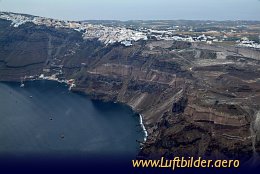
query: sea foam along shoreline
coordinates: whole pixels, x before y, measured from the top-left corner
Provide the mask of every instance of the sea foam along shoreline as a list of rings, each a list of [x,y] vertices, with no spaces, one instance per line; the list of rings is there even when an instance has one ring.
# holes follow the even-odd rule
[[[140,120],[140,124],[145,134],[144,141],[145,142],[146,142],[148,135],[148,133],[143,123],[143,119],[141,114],[139,114]]]

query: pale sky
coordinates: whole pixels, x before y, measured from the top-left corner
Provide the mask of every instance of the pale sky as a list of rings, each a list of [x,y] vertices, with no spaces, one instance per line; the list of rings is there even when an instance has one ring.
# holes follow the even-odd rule
[[[71,20],[88,20],[97,19],[120,20],[138,20],[136,19],[144,20],[162,19],[166,20],[183,19],[221,20],[260,20],[260,0],[0,0],[0,11],[6,11],[29,14],[53,18]]]

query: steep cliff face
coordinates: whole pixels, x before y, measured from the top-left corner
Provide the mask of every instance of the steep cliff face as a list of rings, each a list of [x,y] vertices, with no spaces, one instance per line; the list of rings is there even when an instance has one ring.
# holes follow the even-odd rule
[[[139,155],[140,158],[156,158],[162,156],[172,158],[172,156],[205,156],[211,158],[240,158],[246,160],[258,155],[260,151],[259,124],[260,100],[260,66],[259,51],[254,51],[254,56],[247,54],[251,50],[233,51],[226,47],[222,48],[211,46],[172,41],[155,41],[151,40],[135,42],[131,47],[126,47],[120,44],[104,45],[95,40],[83,40],[79,32],[63,29],[58,29],[30,24],[21,25],[17,28],[11,28],[8,21],[0,20],[0,80],[5,81],[19,80],[25,76],[51,75],[55,74],[62,79],[75,79],[76,87],[72,90],[83,92],[96,99],[120,102],[128,105],[143,116],[145,125],[149,135]]]
[[[75,45],[80,42],[82,42],[81,34],[75,31],[65,29],[61,30],[44,26],[37,26],[31,23],[27,23],[17,28],[12,27],[10,26],[11,22],[4,20],[0,20],[0,69],[1,67],[0,76],[0,80],[20,80],[20,77],[29,76],[39,74],[43,71],[43,68],[52,68],[55,62],[61,61],[62,56],[66,56],[70,50],[74,49]]]

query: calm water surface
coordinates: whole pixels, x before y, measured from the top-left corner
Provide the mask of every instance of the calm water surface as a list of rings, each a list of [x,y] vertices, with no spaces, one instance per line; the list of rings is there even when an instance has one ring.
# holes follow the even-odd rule
[[[24,88],[20,88],[20,84],[16,83],[0,83],[0,155],[7,155],[50,154],[83,155],[94,155],[98,156],[107,155],[123,155],[133,159],[136,155],[140,147],[136,140],[142,141],[144,137],[139,121],[139,116],[133,113],[131,109],[123,105],[90,100],[88,97],[68,91],[68,87],[63,84],[51,81],[36,81],[32,82],[26,82]]]

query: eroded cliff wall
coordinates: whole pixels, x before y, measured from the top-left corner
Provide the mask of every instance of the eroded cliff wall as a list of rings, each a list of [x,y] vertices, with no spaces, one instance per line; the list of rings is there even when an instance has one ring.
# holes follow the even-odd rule
[[[0,81],[19,81],[26,76],[39,77],[42,73],[46,76],[56,75],[60,79],[75,79],[76,86],[72,91],[83,92],[96,99],[119,102],[129,105],[137,112],[142,114],[149,135],[139,155],[140,158],[156,158],[162,156],[170,157],[177,156],[205,156],[211,158],[240,158],[247,160],[260,153],[259,123],[260,101],[260,62],[259,58],[260,52],[255,50],[250,55],[250,49],[235,48],[231,52],[229,47],[218,47],[213,45],[193,44],[185,42],[148,40],[135,42],[132,46],[126,47],[120,44],[105,45],[96,40],[83,40],[80,32],[66,29],[56,29],[51,27],[39,26],[29,23],[22,25],[17,28],[10,27],[10,22],[0,19]]]

